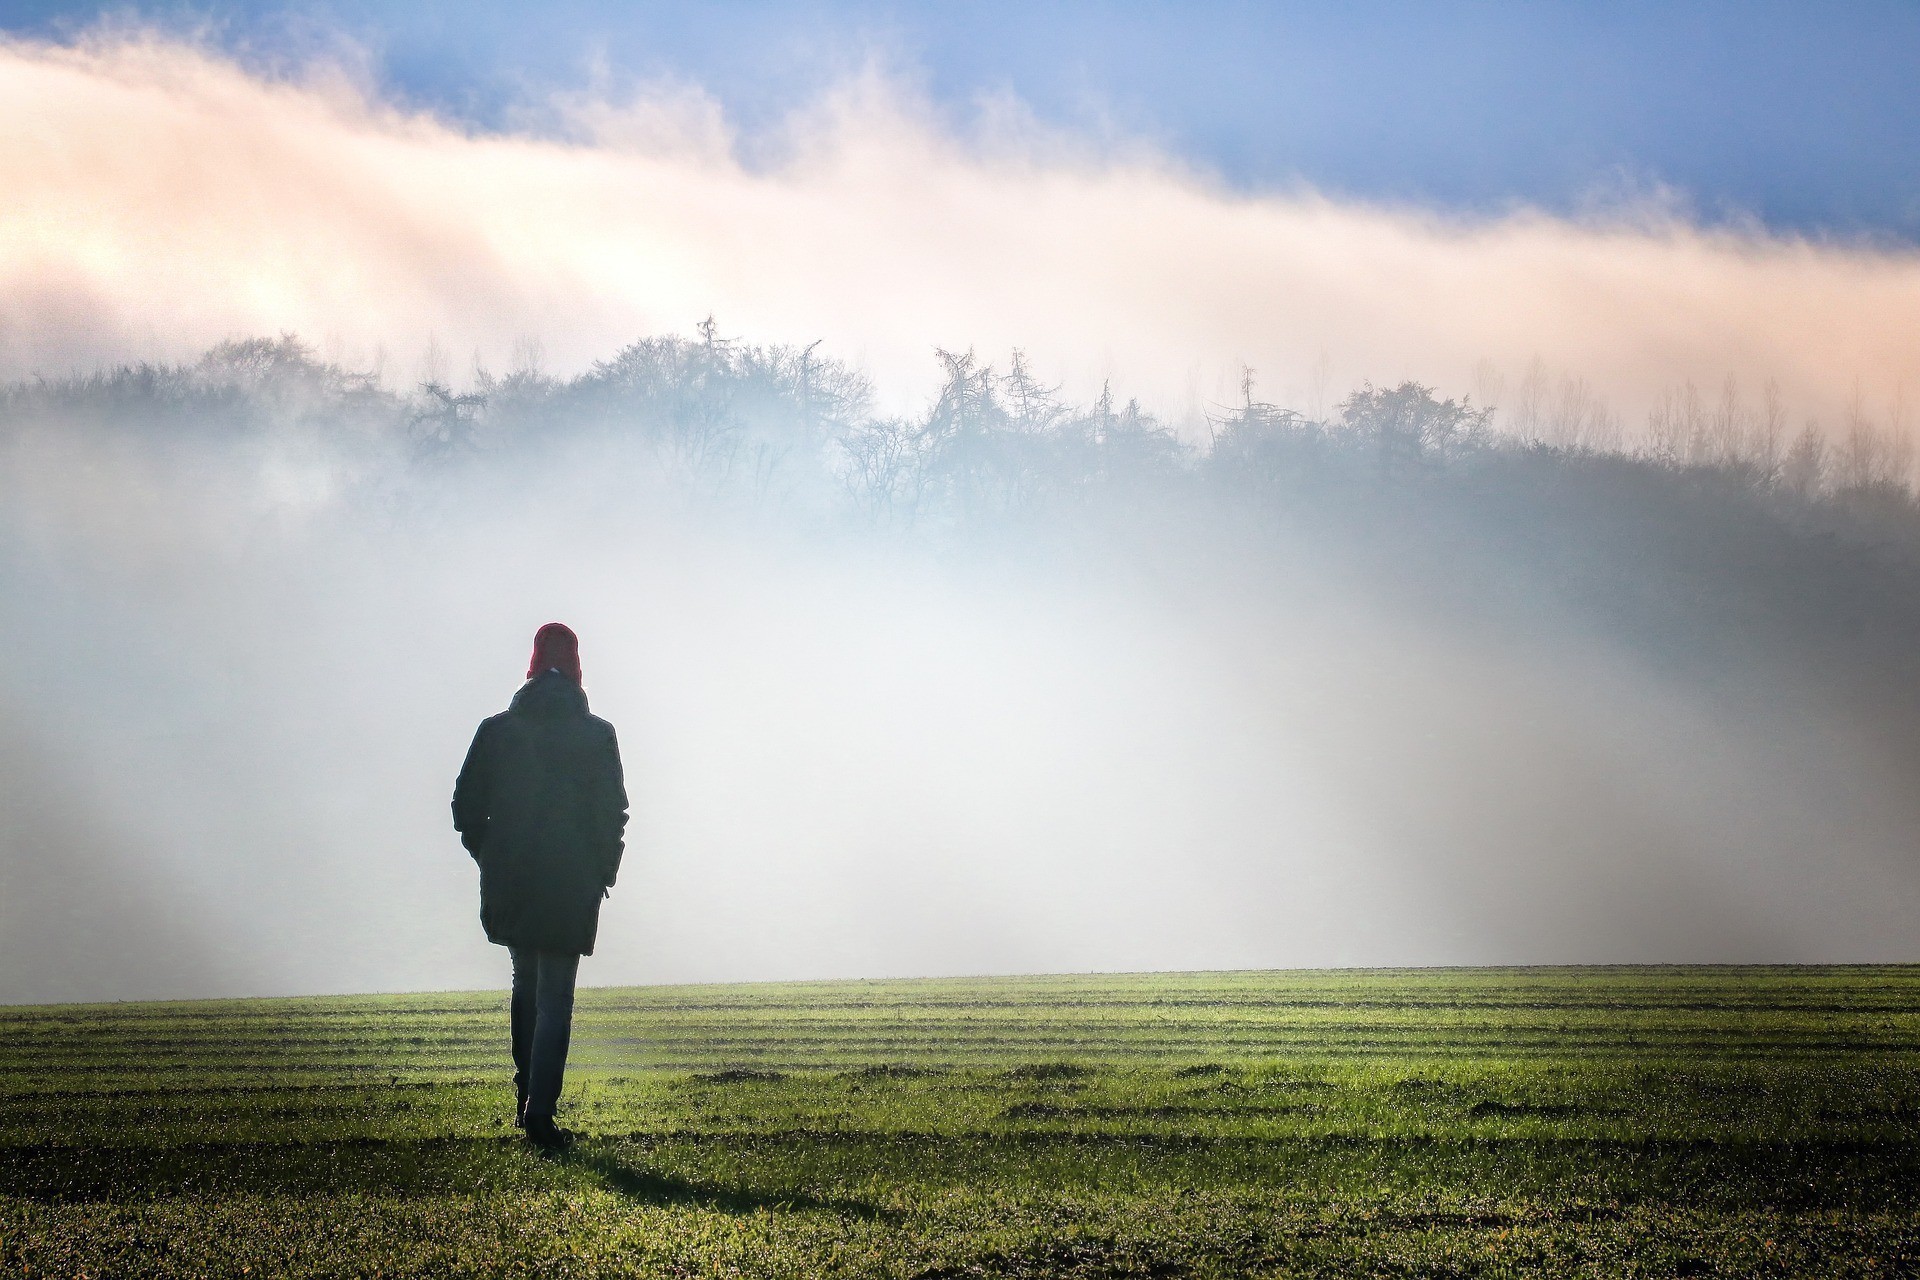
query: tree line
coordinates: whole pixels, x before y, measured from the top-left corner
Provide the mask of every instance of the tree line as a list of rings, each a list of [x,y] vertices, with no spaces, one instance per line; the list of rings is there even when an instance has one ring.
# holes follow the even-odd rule
[[[1663,475],[1747,491],[1782,514],[1840,524],[1867,515],[1882,536],[1912,521],[1914,446],[1900,429],[1879,429],[1856,397],[1832,438],[1810,422],[1794,433],[1775,384],[1749,405],[1731,378],[1711,397],[1690,382],[1667,393],[1634,439],[1582,379],[1551,380],[1538,364],[1513,391],[1511,408],[1445,397],[1417,382],[1355,388],[1321,419],[1257,399],[1249,370],[1239,402],[1209,415],[1206,440],[1183,439],[1168,423],[1106,389],[1090,404],[1067,404],[1017,350],[1001,365],[967,352],[936,350],[941,388],[921,415],[906,417],[875,414],[871,384],[859,371],[808,346],[757,345],[723,337],[709,318],[694,337],[644,337],[573,378],[551,377],[530,358],[504,377],[477,367],[468,390],[456,391],[440,376],[403,389],[321,359],[294,335],[222,342],[191,363],[134,363],[70,377],[22,379],[0,387],[0,428],[16,431],[36,423],[209,437],[305,427],[387,451],[393,464],[431,468],[584,437],[616,438],[696,487],[766,496],[833,490],[848,512],[878,524],[964,521],[1032,509],[1087,490],[1204,484],[1281,489],[1337,476],[1392,484],[1480,470],[1502,458],[1555,459],[1570,467],[1608,459],[1658,485]]]

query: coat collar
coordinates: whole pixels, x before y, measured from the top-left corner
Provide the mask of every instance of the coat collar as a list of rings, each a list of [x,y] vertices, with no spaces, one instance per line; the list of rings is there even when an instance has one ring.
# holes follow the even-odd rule
[[[550,669],[527,681],[513,696],[509,711],[541,717],[575,714],[583,715],[588,713],[588,704],[583,689],[567,676],[554,669]]]

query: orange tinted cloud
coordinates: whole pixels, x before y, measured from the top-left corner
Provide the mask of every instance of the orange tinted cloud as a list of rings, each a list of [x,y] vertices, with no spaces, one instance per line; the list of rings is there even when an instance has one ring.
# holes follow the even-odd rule
[[[1583,376],[1633,423],[1674,382],[1778,379],[1795,414],[1836,418],[1856,388],[1876,414],[1920,387],[1920,255],[1693,226],[1660,214],[1584,224],[1529,211],[1480,222],[1340,203],[1311,194],[1238,195],[1147,151],[1101,151],[1006,120],[959,137],[879,78],[857,81],[788,123],[774,163],[743,163],[717,109],[694,93],[619,103],[572,97],[552,104],[565,130],[482,134],[390,106],[339,76],[273,82],[190,44],[121,36],[67,47],[15,42],[1,47],[0,374],[52,373],[118,358],[188,355],[223,337],[293,330],[342,359],[412,379],[431,341],[458,373],[474,355],[499,368],[520,339],[538,337],[552,368],[571,371],[646,332],[684,331],[708,312],[755,341],[813,341],[868,368],[888,402],[905,408],[930,388],[934,345],[1027,350],[1038,370],[1086,396],[1103,380],[1176,417],[1236,396],[1241,365],[1256,369],[1262,397],[1318,409],[1359,379],[1419,378],[1456,392],[1517,384],[1530,364]]]

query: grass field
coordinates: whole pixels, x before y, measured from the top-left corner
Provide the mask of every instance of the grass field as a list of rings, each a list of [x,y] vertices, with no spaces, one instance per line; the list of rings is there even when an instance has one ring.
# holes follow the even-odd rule
[[[1889,1275],[1920,1272],[1920,968],[1633,969],[1139,975],[583,990],[563,1123],[588,1135],[570,1154],[545,1158],[514,1140],[500,993],[0,1009],[0,1275],[600,1276]]]

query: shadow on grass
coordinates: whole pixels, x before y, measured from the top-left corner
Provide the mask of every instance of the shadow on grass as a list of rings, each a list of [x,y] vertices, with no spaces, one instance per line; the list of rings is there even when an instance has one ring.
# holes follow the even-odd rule
[[[338,1140],[182,1144],[156,1147],[46,1144],[0,1148],[0,1198],[55,1202],[148,1200],[175,1197],[213,1198],[261,1193],[321,1196],[366,1192],[391,1196],[432,1197],[516,1184],[525,1178],[525,1166],[513,1157],[506,1140],[453,1138],[399,1141],[376,1138],[346,1138]]]
[[[824,1212],[855,1219],[892,1219],[898,1214],[861,1200],[817,1196],[798,1190],[767,1190],[694,1181],[594,1147],[593,1139],[562,1153],[528,1152],[522,1139],[446,1139],[411,1141],[372,1139],[291,1143],[192,1144],[165,1148],[56,1146],[0,1147],[0,1198],[56,1203],[149,1201],[176,1197],[214,1199],[265,1193],[321,1197],[351,1194],[435,1198],[485,1191],[535,1195],[568,1182],[586,1182],[645,1205],[701,1207],[735,1215],[769,1212]]]
[[[822,1212],[867,1220],[891,1219],[897,1214],[865,1201],[815,1196],[798,1190],[757,1191],[742,1187],[705,1184],[623,1161],[614,1155],[574,1147],[566,1152],[548,1157],[557,1163],[582,1170],[610,1191],[649,1205],[701,1207],[735,1215],[747,1215],[764,1210],[774,1212]]]

